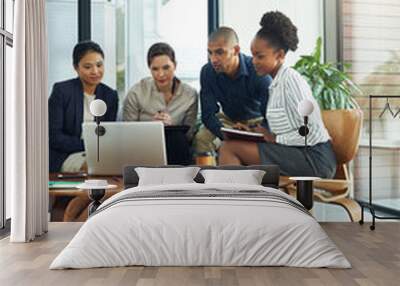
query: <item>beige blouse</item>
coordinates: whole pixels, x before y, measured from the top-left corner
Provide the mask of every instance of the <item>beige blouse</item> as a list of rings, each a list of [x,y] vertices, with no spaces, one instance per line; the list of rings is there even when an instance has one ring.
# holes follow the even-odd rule
[[[164,99],[164,96],[157,88],[152,77],[147,77],[138,82],[130,89],[125,98],[123,105],[123,121],[152,121],[155,114],[159,111],[164,111],[170,114],[172,121],[172,125],[188,125],[190,128],[187,134],[190,140],[194,134],[198,111],[198,94],[196,90],[187,84],[180,82],[174,95],[167,105]]]

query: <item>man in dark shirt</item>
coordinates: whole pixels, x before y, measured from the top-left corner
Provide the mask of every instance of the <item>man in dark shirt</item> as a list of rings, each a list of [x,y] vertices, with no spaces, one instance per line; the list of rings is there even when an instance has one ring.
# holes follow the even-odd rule
[[[194,144],[195,150],[198,156],[204,153],[210,153],[214,154],[223,139],[223,135],[221,131],[221,127],[228,127],[239,128],[245,126],[252,126],[263,122],[266,123],[265,117],[266,105],[268,97],[268,89],[271,79],[269,76],[258,76],[252,64],[252,58],[241,53],[237,35],[233,29],[226,27],[221,27],[210,35],[208,42],[208,48],[209,62],[202,67],[200,78],[201,89],[200,93],[202,126],[195,137]]]

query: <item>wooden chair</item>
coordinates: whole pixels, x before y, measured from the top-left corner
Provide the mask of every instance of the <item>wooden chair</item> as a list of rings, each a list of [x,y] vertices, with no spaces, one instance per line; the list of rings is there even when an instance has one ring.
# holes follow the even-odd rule
[[[322,118],[330,136],[331,136],[333,148],[337,159],[337,170],[334,179],[323,179],[314,182],[314,197],[315,201],[334,204],[338,205],[344,208],[353,222],[358,222],[361,218],[361,209],[358,203],[350,197],[350,186],[352,183],[348,170],[347,163],[353,160],[358,150],[360,135],[362,127],[363,114],[360,109],[354,109],[352,110],[330,110],[322,111]],[[280,184],[282,187],[286,188],[289,193],[295,192],[295,188],[290,183],[286,177],[282,177]]]

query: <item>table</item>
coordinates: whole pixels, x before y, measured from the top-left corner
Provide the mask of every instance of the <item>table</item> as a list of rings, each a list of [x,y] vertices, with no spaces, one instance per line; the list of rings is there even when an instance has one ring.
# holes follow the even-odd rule
[[[87,219],[87,213],[86,209],[92,201],[88,195],[88,191],[74,188],[68,189],[49,189],[49,194],[50,198],[53,202],[52,214],[59,212],[62,217],[62,221],[83,221]],[[59,180],[66,181],[82,181],[82,182],[86,179],[106,179],[109,184],[117,185],[117,187],[113,189],[106,189],[102,201],[123,190],[123,183],[122,176],[88,176],[87,178],[73,179],[58,179],[56,173],[51,173],[49,176],[49,180],[55,181]],[[57,200],[63,202],[57,205]],[[55,221],[60,221],[58,217]]]

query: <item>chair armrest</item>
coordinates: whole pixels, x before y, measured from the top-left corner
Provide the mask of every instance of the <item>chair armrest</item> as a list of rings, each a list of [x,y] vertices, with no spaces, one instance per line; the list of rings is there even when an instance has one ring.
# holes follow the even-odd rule
[[[334,193],[334,194],[343,193],[347,191],[350,182],[348,180],[332,179],[322,179],[314,182],[314,188],[323,190],[327,192]]]
[[[288,176],[280,176],[279,179],[279,188],[285,188],[291,185],[293,185],[297,182],[293,180],[290,180]]]

